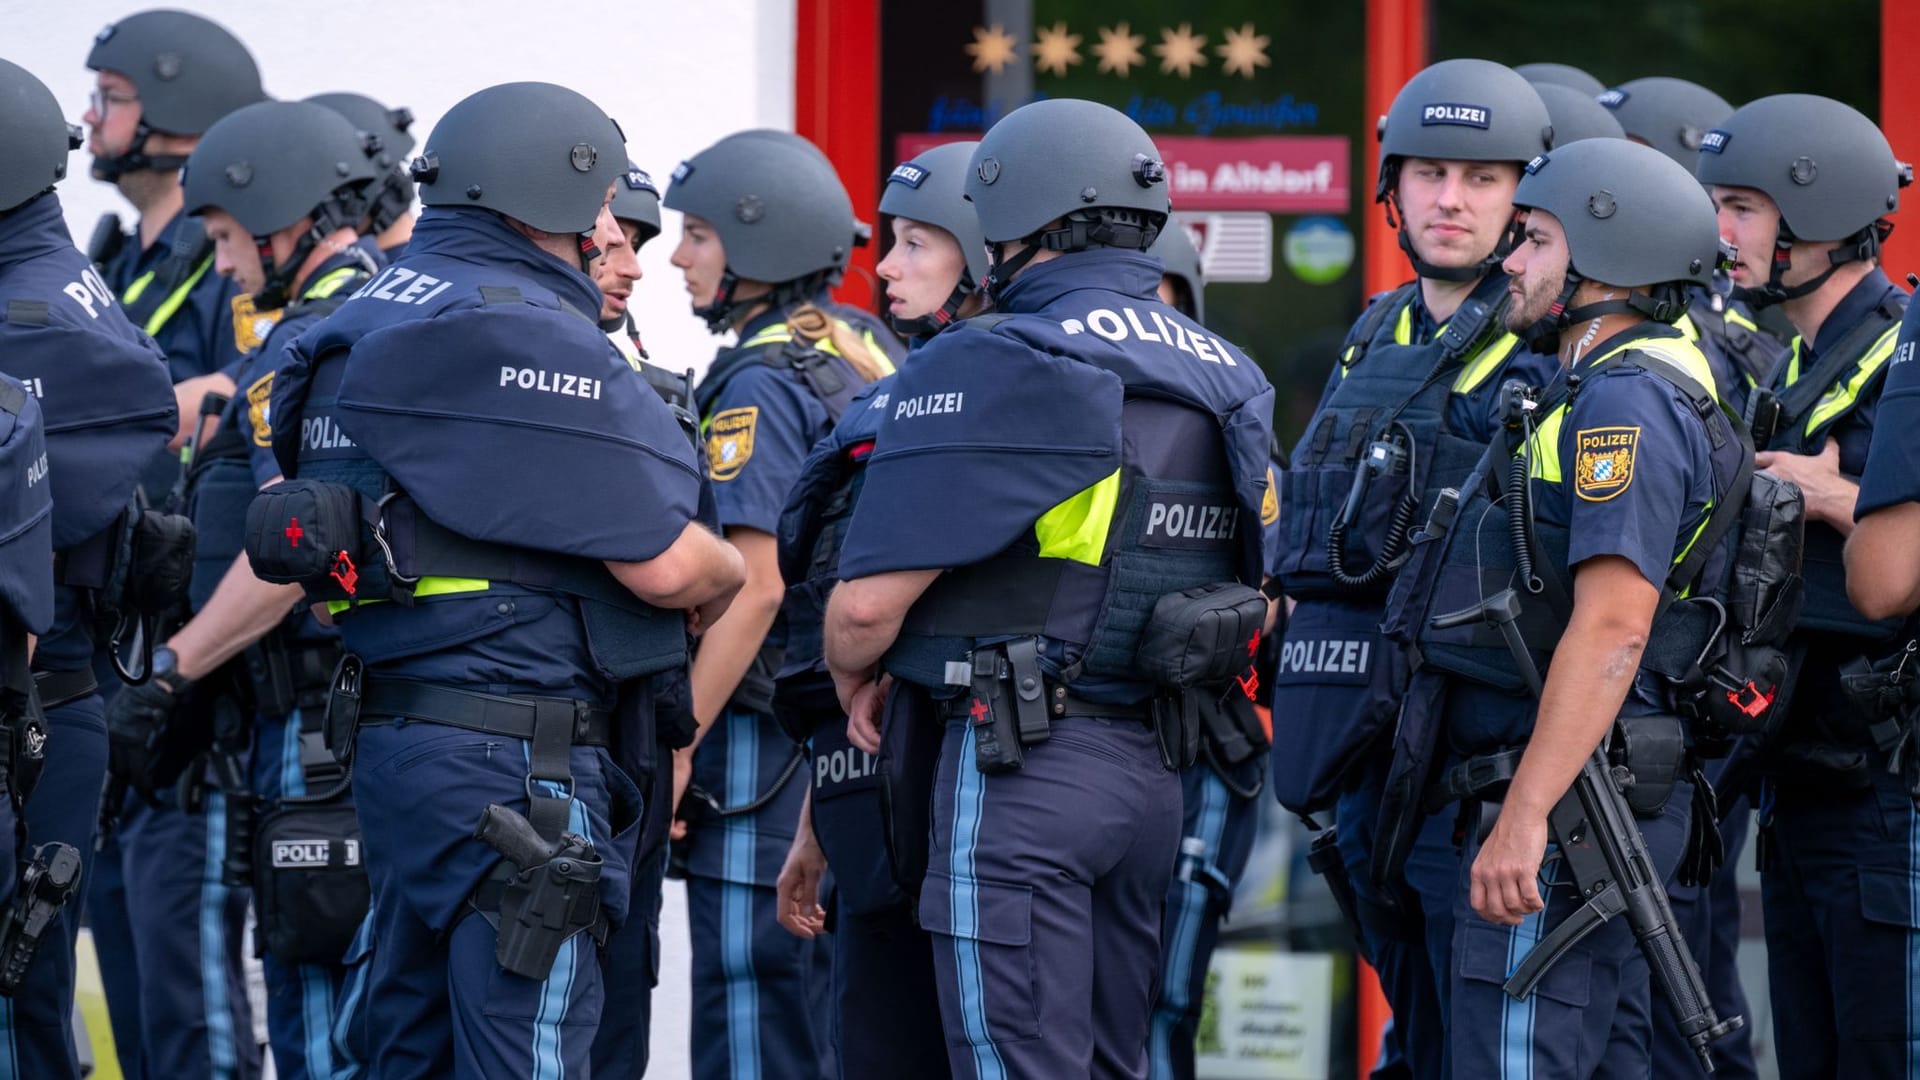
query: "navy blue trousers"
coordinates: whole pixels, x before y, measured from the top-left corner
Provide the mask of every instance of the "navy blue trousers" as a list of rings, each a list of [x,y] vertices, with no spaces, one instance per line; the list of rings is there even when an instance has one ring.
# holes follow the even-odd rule
[[[828,940],[800,940],[778,925],[776,882],[796,829],[806,785],[802,771],[786,772],[797,750],[770,717],[731,707],[724,710],[695,753],[694,780],[727,811],[767,799],[759,808],[713,819],[695,828],[689,852],[687,885],[692,951],[692,1059],[694,1080],[751,1080],[834,1076],[831,1039],[831,984],[821,955],[832,947]]]
[[[1253,845],[1260,808],[1256,799],[1235,793],[1212,766],[1203,762],[1182,772],[1183,804],[1182,846],[1192,839],[1203,843],[1198,870],[1170,881],[1162,927],[1162,967],[1149,1042],[1150,1075],[1158,1080],[1192,1080],[1194,1073],[1195,1037],[1201,1013],[1209,964],[1222,921],[1230,910],[1234,890],[1244,870]],[[1234,782],[1243,791],[1256,790],[1264,760],[1239,770]]]
[[[528,807],[527,743],[433,723],[405,722],[362,727],[358,733],[353,788],[373,897],[371,950],[364,1002],[369,1075],[386,1080],[588,1076],[589,1051],[605,992],[597,946],[583,931],[563,943],[547,976],[536,980],[505,972],[496,961],[497,932],[467,901],[501,856],[472,835],[484,807],[493,802],[524,813]],[[568,829],[590,840],[603,860],[600,903],[616,926],[625,920],[640,804],[639,792],[600,748],[575,747],[570,754],[573,795]]]
[[[1460,853],[1453,840],[1455,805],[1425,818],[1399,880],[1383,885],[1372,880],[1372,864],[1379,793],[1369,785],[1343,795],[1336,810],[1339,850],[1356,894],[1363,946],[1391,1008],[1393,1021],[1384,1046],[1382,1067],[1402,1062],[1413,1077],[1443,1079],[1452,1074],[1447,1048],[1454,922],[1453,897],[1460,871]]]
[[[1769,785],[1771,805],[1763,798],[1761,817],[1764,831],[1771,811],[1772,861],[1761,877],[1779,1075],[1785,1080],[1818,1077],[1905,1077],[1920,1074],[1920,817],[1900,778],[1875,763],[1869,788],[1848,790],[1837,785]]]
[[[810,762],[813,829],[831,868],[832,953],[835,1048],[841,1080],[896,1076],[936,1080],[949,1074],[934,973],[932,939],[918,924],[914,903],[895,883],[885,845],[874,757],[847,742],[844,716],[825,719],[812,740]]]
[[[598,1080],[636,1080],[645,1075],[650,1057],[651,999],[659,980],[662,893],[667,865],[667,848],[662,845],[640,855],[634,868],[630,907],[626,924],[608,938],[602,962],[609,990],[592,1046],[593,1076]]]
[[[1449,1036],[1453,1077],[1516,1080],[1603,1077],[1646,1077],[1651,1070],[1652,996],[1647,965],[1624,918],[1610,919],[1559,959],[1528,998],[1518,1002],[1503,990],[1504,981],[1539,941],[1580,904],[1556,863],[1543,868],[1541,883],[1546,909],[1526,917],[1518,927],[1497,926],[1482,919],[1469,907],[1469,875],[1479,842],[1471,837],[1457,877]],[[1638,822],[1657,871],[1665,881],[1677,866],[1688,829],[1692,786],[1678,783],[1663,813]]]
[[[93,842],[106,766],[106,735],[103,700],[96,693],[49,711],[45,770],[24,809],[25,847],[18,857],[30,857],[35,846],[56,841],[73,845],[81,853],[84,881],[93,859]],[[84,904],[78,895],[62,911],[56,931],[45,936],[13,999],[0,999],[0,1077],[56,1078],[80,1076],[71,1020],[75,981],[75,950]],[[13,875],[15,858],[7,859],[7,878]]]
[[[1137,720],[1055,719],[1049,740],[1026,749],[1023,769],[994,776],[975,767],[974,733],[964,720],[949,720],[936,775],[929,868],[920,897],[920,922],[932,934],[941,1010],[953,1075],[966,1080],[1037,1077],[1141,1078],[1147,1075],[1147,1041],[1160,962],[1160,927],[1181,827],[1180,777],[1162,766],[1153,732]]]

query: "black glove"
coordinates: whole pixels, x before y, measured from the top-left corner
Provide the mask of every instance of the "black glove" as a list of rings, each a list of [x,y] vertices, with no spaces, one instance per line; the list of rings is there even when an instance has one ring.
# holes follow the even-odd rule
[[[191,688],[193,681],[173,670],[156,671],[144,684],[122,686],[108,705],[106,719],[109,737],[109,771],[151,802],[155,800],[155,791],[176,779],[185,762],[168,760],[165,744],[172,716]]]

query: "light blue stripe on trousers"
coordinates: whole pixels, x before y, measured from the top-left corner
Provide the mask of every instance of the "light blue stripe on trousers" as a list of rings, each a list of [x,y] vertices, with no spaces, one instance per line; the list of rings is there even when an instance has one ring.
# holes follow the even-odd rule
[[[231,890],[222,883],[222,867],[226,850],[227,819],[225,795],[213,790],[206,795],[206,857],[202,877],[199,929],[202,995],[208,1029],[209,1056],[217,1080],[237,1076],[237,1057],[232,1008],[228,993],[227,973],[229,968],[223,919]]]
[[[965,1032],[972,1049],[978,1080],[1005,1080],[1006,1068],[991,1038],[985,1010],[984,983],[977,938],[979,911],[975,856],[984,810],[984,777],[974,765],[975,734],[967,727],[954,768],[955,782],[954,824],[950,855],[951,908],[961,1008]]]
[[[752,813],[733,815],[720,823],[727,880],[722,883],[721,952],[728,999],[727,1038],[731,1076],[737,1080],[759,1080],[761,1051],[759,1036],[758,985],[753,965],[755,886],[742,883],[755,881],[756,829]],[[749,711],[728,709],[725,714],[727,725],[725,800],[726,806],[741,806],[753,802],[757,793],[760,717]]]
[[[1190,1004],[1189,995],[1193,965],[1197,951],[1199,936],[1207,917],[1209,894],[1205,881],[1195,880],[1177,883],[1180,890],[1179,907],[1171,938],[1165,946],[1159,1007],[1155,1009],[1150,1042],[1150,1076],[1166,1077],[1174,1074],[1170,1043],[1173,1028]],[[1222,844],[1229,798],[1223,783],[1208,765],[1199,765],[1204,772],[1200,784],[1202,800],[1193,835],[1207,844],[1202,859],[1209,863],[1216,858]]]

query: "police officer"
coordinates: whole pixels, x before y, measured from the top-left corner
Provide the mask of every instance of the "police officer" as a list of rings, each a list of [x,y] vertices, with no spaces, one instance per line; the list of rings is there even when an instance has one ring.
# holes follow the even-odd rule
[[[791,736],[809,742],[810,785],[799,828],[778,879],[780,923],[799,937],[813,939],[829,922],[819,894],[830,865],[836,1047],[840,1076],[944,1076],[948,1069],[935,990],[931,941],[916,921],[913,896],[899,885],[888,851],[874,749],[851,743],[823,656],[823,606],[836,579],[840,544],[859,492],[860,478],[897,375],[872,383],[809,457],[781,522],[780,550],[782,577],[793,582],[783,612],[788,637],[774,701],[776,716]],[[987,255],[977,216],[962,192],[975,142],[955,142],[931,149],[894,168],[884,188],[879,211],[889,219],[893,245],[876,269],[886,288],[889,324],[917,350],[945,328],[983,310]]]
[[[1871,619],[1848,603],[1842,551],[1878,418],[1878,403],[1909,296],[1878,268],[1879,249],[1911,169],[1896,161],[1885,137],[1869,119],[1842,103],[1809,95],[1778,95],[1744,105],[1703,138],[1697,172],[1718,203],[1722,234],[1741,251],[1732,275],[1737,295],[1757,305],[1777,304],[1797,331],[1791,357],[1754,405],[1757,464],[1800,487],[1806,501],[1806,602],[1793,643],[1802,656],[1784,723],[1763,750],[1759,805],[1770,982],[1775,1014],[1797,1018],[1779,1029],[1782,1076],[1889,1074],[1905,1067],[1907,1042],[1920,1034],[1900,995],[1914,969],[1906,958],[1917,931],[1907,896],[1880,883],[1906,879],[1920,863],[1908,836],[1916,815],[1903,778],[1889,771],[1862,712],[1842,691],[1842,669],[1898,652],[1897,621]]]
[[[642,276],[637,252],[661,232],[660,202],[658,190],[650,174],[629,161],[627,172],[616,184],[614,197],[608,208],[616,228],[600,245],[604,254],[595,278],[603,295],[600,324],[630,362],[648,359],[630,310],[631,292]]]
[[[405,255],[299,340],[274,381],[270,417],[277,460],[290,479],[256,497],[248,551],[257,574],[302,582],[334,612],[346,653],[327,710],[333,749],[353,756],[353,793],[372,892],[371,957],[364,1002],[370,1073],[384,1077],[584,1075],[606,989],[596,946],[626,918],[640,794],[604,749],[628,737],[631,694],[686,660],[681,611],[694,630],[715,620],[743,576],[736,555],[692,519],[700,485],[690,446],[671,414],[593,325],[601,298],[587,272],[597,254],[590,240],[627,158],[618,127],[585,97],[549,83],[511,83],[485,89],[456,104],[436,126],[411,170],[426,207]],[[590,448],[602,467],[582,472],[576,458]]]
[[[331,837],[313,816],[327,799],[345,807],[346,776],[320,744],[320,712],[339,650],[333,633],[310,622],[296,585],[262,582],[242,555],[247,508],[255,491],[281,478],[271,453],[269,407],[272,384],[290,341],[370,279],[375,268],[355,233],[376,176],[351,123],[319,105],[270,101],[244,107],[214,123],[189,157],[184,184],[185,212],[199,216],[215,249],[216,269],[253,298],[256,317],[271,324],[240,373],[236,392],[211,435],[193,445],[188,495],[198,537],[192,595],[194,613],[156,652],[155,677],[118,695],[109,708],[109,727],[124,774],[139,777],[149,741],[179,735],[166,730],[193,690],[237,697],[250,706],[240,731],[220,731],[212,753],[214,788],[205,794],[212,820],[263,821],[272,835],[342,843],[358,837]],[[229,885],[252,884],[267,987],[267,1025],[279,1077],[315,1078],[335,1075],[330,1026],[346,975],[340,963],[365,904],[325,912],[293,910],[289,901],[323,883],[287,872],[284,858],[253,859],[251,829],[231,828],[210,840],[224,848],[213,862]],[[120,847],[125,877],[139,902],[131,912],[137,939],[149,942],[141,970],[156,984],[162,971],[199,969],[197,939],[173,932],[178,912],[199,905],[202,883],[181,881],[157,860],[181,855],[149,845],[135,822]],[[159,992],[164,983],[144,995],[142,1015],[155,1024],[183,1023],[180,1000]],[[240,712],[239,701],[210,709],[214,718]],[[208,716],[179,717],[181,725],[207,722]],[[251,744],[251,781],[241,766]]]
[[[136,325],[155,338],[167,355],[182,418],[173,446],[185,440],[207,390],[230,395],[240,355],[256,343],[243,335],[248,320],[234,318],[235,287],[213,271],[213,249],[192,219],[181,211],[180,170],[198,137],[217,119],[238,108],[264,99],[259,71],[247,48],[225,28],[203,16],[175,10],[149,10],[120,19],[97,34],[85,64],[98,75],[85,120],[94,179],[114,184],[141,215],[135,232],[122,235],[116,215],[102,218],[88,252]],[[172,477],[162,463],[146,478],[150,496],[166,491]]]
[[[1169,889],[1162,928],[1163,955],[1149,1043],[1150,1076],[1192,1077],[1194,1035],[1201,1014],[1207,971],[1218,933],[1252,848],[1266,767],[1264,742],[1246,745],[1241,760],[1230,761],[1211,740],[1204,742],[1200,761],[1182,771],[1183,819],[1178,868]],[[1200,256],[1185,228],[1170,218],[1148,251],[1163,262],[1158,298],[1196,323],[1204,325],[1204,283]],[[1277,500],[1271,522],[1262,506],[1262,527],[1277,527]]]
[[[68,152],[78,143],[50,92],[26,70],[0,60],[0,288],[0,369],[24,384],[44,409],[53,501],[53,541],[57,589],[54,621],[34,652],[33,669],[54,752],[23,814],[26,844],[68,843],[89,864],[107,756],[103,704],[92,669],[95,618],[126,608],[126,590],[109,588],[116,575],[130,572],[120,557],[123,519],[143,468],[162,447],[177,424],[163,357],[128,319],[84,256],[71,245],[53,184],[64,176]],[[78,902],[67,905],[0,1020],[7,1055],[34,1076],[79,1076],[69,1017],[74,993],[74,946],[81,918]]]
[[[1375,820],[1382,800],[1383,734],[1399,705],[1404,674],[1391,665],[1378,632],[1383,601],[1406,550],[1410,526],[1430,510],[1442,489],[1460,484],[1498,430],[1501,387],[1512,380],[1535,386],[1548,380],[1552,362],[1529,352],[1500,322],[1511,300],[1498,262],[1507,250],[1512,196],[1524,162],[1548,146],[1550,117],[1535,88],[1510,69],[1482,60],[1451,60],[1424,69],[1397,96],[1385,120],[1378,190],[1417,280],[1373,301],[1349,335],[1319,404],[1282,477],[1284,516],[1277,573],[1295,606],[1275,674],[1273,774],[1280,803],[1301,814],[1335,808],[1336,841],[1321,841],[1323,865],[1352,882],[1353,902],[1369,960],[1380,974],[1415,1076],[1443,1076],[1452,891],[1458,861],[1448,821],[1430,819],[1390,887],[1375,882]],[[1325,845],[1337,841],[1337,862]]]
[[[1691,170],[1697,162],[1702,138],[1735,111],[1731,105],[1711,90],[1683,79],[1655,76],[1628,81],[1599,95],[1598,102],[1616,117],[1629,138],[1654,147]],[[1699,344],[1714,368],[1719,393],[1737,410],[1742,409],[1750,387],[1765,383],[1789,351],[1785,343],[1756,322],[1749,311],[1731,296],[1732,282],[1717,274],[1712,286],[1697,293],[1678,327]]]
[[[842,416],[861,387],[893,369],[854,326],[823,308],[825,288],[843,272],[854,244],[856,223],[848,196],[823,154],[796,136],[753,130],[728,136],[676,168],[663,204],[686,215],[672,263],[684,273],[696,312],[715,333],[737,330],[740,344],[720,350],[695,393],[721,527],[747,564],[748,580],[728,618],[701,642],[691,673],[698,748],[676,755],[676,790],[690,760],[691,785],[676,805],[689,821],[687,880],[693,942],[694,1075],[703,1078],[765,1074],[806,1076],[832,1074],[824,964],[819,947],[779,929],[775,885],[805,797],[804,754],[773,722],[771,696],[782,641],[775,621],[785,594],[775,543],[778,520],[808,452]]]
[[[377,192],[369,202],[367,217],[357,230],[377,248],[386,263],[402,255],[410,237],[416,217],[413,210],[415,187],[405,168],[408,157],[416,142],[408,132],[415,119],[410,109],[404,106],[389,108],[368,96],[347,91],[313,95],[305,100],[335,111],[351,122],[366,141],[369,156],[382,172]]]
[[[1179,837],[1179,769],[1196,760],[1198,710],[1212,723],[1236,723],[1223,684],[1241,671],[1266,606],[1257,591],[1273,390],[1249,358],[1158,300],[1161,264],[1145,253],[1168,216],[1165,167],[1148,135],[1119,112],[1092,102],[1058,98],[1021,107],[994,126],[975,149],[965,187],[992,251],[987,287],[999,311],[935,337],[894,382],[854,514],[826,620],[826,655],[853,733],[875,742],[878,666],[938,697],[945,730],[933,775],[919,921],[931,934],[950,1064],[956,1076],[1143,1076],[1162,918]],[[1147,641],[1146,623],[1171,631],[1201,609],[1233,612],[1202,668],[1176,672]],[[887,738],[925,739],[907,716],[889,717]]]
[[[1683,310],[1686,284],[1705,282],[1717,258],[1710,202],[1690,175],[1655,151],[1621,140],[1589,140],[1552,151],[1530,164],[1515,193],[1519,238],[1504,265],[1512,280],[1506,326],[1556,354],[1566,371],[1531,409],[1516,402],[1515,426],[1462,488],[1456,515],[1435,514],[1390,600],[1386,626],[1420,644],[1424,665],[1407,706],[1438,690],[1443,766],[1429,805],[1460,798],[1481,809],[1480,829],[1467,817],[1452,936],[1449,1053],[1452,1075],[1640,1075],[1650,1068],[1648,968],[1624,919],[1610,921],[1558,959],[1526,999],[1510,998],[1502,985],[1540,941],[1584,902],[1565,873],[1542,873],[1549,817],[1597,745],[1680,745],[1685,733],[1668,692],[1640,662],[1657,611],[1703,576],[1730,519],[1713,509],[1741,505],[1743,445],[1716,399],[1705,358],[1668,324]],[[1638,752],[1625,763],[1650,797],[1670,780],[1670,794],[1638,804],[1633,818],[1661,880],[1674,871],[1686,841],[1692,792],[1677,757],[1661,762]],[[1504,598],[1520,596],[1517,653],[1486,625]],[[1553,661],[1540,688],[1538,669],[1550,648]],[[1403,714],[1398,742],[1414,742]]]

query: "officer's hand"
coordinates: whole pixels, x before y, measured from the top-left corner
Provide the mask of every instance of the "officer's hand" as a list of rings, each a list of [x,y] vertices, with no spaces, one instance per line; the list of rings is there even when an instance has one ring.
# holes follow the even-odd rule
[[[867,682],[854,691],[848,712],[848,739],[851,744],[867,753],[878,755],[881,751],[881,718],[886,694],[891,685],[891,676],[883,676],[879,683]]]
[[[109,704],[106,715],[109,738],[109,770],[150,800],[154,796],[152,770],[169,719],[191,685],[191,680],[177,674],[156,675],[143,684],[122,687]]]
[[[1801,490],[1808,516],[1847,530],[1851,530],[1854,508],[1858,494],[1858,485],[1840,474],[1838,442],[1830,436],[1819,454],[1807,455],[1770,451],[1755,454],[1755,466],[1796,485]]]
[[[1544,903],[1539,892],[1538,877],[1548,838],[1546,819],[1504,808],[1474,861],[1470,877],[1470,903],[1475,912],[1488,921],[1500,925],[1517,926],[1526,915],[1542,910]]]
[[[678,808],[690,783],[692,768],[692,747],[686,747],[674,751],[672,755],[672,807],[674,814],[670,827],[670,840],[681,840],[686,837],[689,826],[686,820],[678,816]]]
[[[818,902],[820,885],[827,868],[827,860],[812,830],[804,827],[796,835],[777,879],[777,917],[780,925],[796,936],[811,940],[824,929],[825,913]]]

